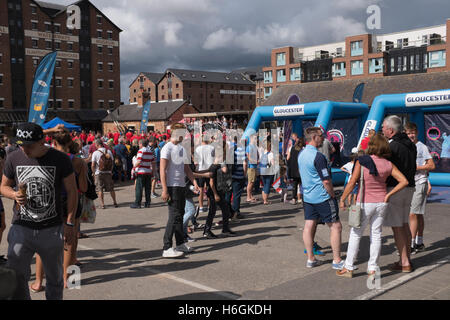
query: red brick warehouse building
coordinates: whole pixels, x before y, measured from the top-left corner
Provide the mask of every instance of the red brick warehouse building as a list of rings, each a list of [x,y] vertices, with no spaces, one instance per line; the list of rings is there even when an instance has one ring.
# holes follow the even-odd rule
[[[202,113],[218,111],[252,111],[256,106],[255,83],[242,74],[238,73],[231,73],[200,71],[176,69],[167,69],[158,82],[144,75],[147,73],[141,73],[130,85],[130,103],[136,102],[141,104],[137,97],[139,96],[139,92],[138,88],[150,89],[151,100],[156,102],[187,101]]]
[[[58,51],[56,66],[50,90],[48,120],[56,115],[67,121],[83,125],[100,125],[99,120],[106,116],[106,109],[112,109],[120,106],[120,76],[119,35],[122,30],[116,25],[88,0],[83,0],[73,3],[81,9],[81,30],[71,30],[66,27],[67,13],[67,6],[31,0],[1,0],[0,5],[0,124],[4,125],[10,122],[25,121],[30,99],[32,84],[36,69],[43,56],[52,51]]]

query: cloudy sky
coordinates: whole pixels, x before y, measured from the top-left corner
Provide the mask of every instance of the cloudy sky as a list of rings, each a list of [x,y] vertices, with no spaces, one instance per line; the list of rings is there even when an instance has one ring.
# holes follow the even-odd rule
[[[346,36],[365,33],[375,33],[380,34],[442,24],[450,17],[450,1],[445,0],[243,0],[92,0],[90,1],[123,30],[120,37],[121,71],[121,100],[127,103],[129,98],[128,87],[140,71],[153,72],[163,72],[168,68],[181,68],[211,71],[230,71],[237,68],[270,65],[270,53],[272,48],[284,46],[294,46],[298,47],[342,41]],[[381,30],[368,30],[365,25],[369,15],[366,11],[368,6],[377,4],[381,10]],[[75,2],[74,0],[46,0],[53,3],[68,4]]]

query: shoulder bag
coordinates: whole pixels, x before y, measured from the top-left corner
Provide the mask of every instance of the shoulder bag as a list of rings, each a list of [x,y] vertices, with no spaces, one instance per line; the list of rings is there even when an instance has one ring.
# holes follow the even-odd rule
[[[349,211],[349,215],[348,222],[350,227],[359,228],[360,228],[361,224],[361,215],[362,205],[364,201],[364,182],[363,167],[361,164],[361,175],[359,185],[359,198],[360,202],[350,206]]]

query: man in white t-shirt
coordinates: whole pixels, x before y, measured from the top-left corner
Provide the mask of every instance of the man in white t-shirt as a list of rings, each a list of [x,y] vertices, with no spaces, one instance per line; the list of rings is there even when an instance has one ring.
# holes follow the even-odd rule
[[[171,141],[165,144],[161,151],[160,162],[160,173],[162,188],[162,192],[161,199],[168,202],[169,215],[164,237],[163,257],[168,258],[174,258],[182,256],[185,254],[194,250],[184,243],[183,219],[185,204],[185,177],[187,176],[197,190],[199,189],[198,185],[190,168],[187,153],[181,144],[184,134],[179,137],[175,130],[185,130],[184,124],[177,123],[171,126]],[[172,248],[172,241],[174,233],[176,241],[176,248]]]
[[[113,167],[114,159],[113,155],[111,151],[106,149],[103,144],[101,138],[96,138],[95,143],[97,150],[92,154],[92,158],[91,167],[94,177],[95,184],[99,193],[99,197],[101,202],[101,207],[105,210],[104,197],[104,192],[110,192],[115,207],[118,207],[114,190],[114,183],[112,179],[112,171]]]
[[[197,167],[197,171],[204,171],[209,169],[214,162],[215,156],[215,151],[214,146],[210,144],[210,138],[204,135],[202,139],[202,144],[195,149],[195,155],[194,160]],[[199,201],[199,212],[206,212],[209,210],[205,210],[203,206],[203,200],[205,196],[204,191],[207,179],[203,178],[198,178],[197,182],[200,188]]]
[[[417,137],[418,133],[417,126],[415,123],[407,123],[405,126],[405,132],[413,143],[415,143],[417,150],[417,156],[416,160],[417,170],[415,176],[415,191],[412,199],[410,211],[410,228],[412,237],[411,244],[411,254],[416,254],[417,252],[424,251],[425,247],[423,243],[424,221],[425,207],[427,199],[428,183],[428,172],[435,169],[435,165],[433,160],[426,145],[419,141]]]

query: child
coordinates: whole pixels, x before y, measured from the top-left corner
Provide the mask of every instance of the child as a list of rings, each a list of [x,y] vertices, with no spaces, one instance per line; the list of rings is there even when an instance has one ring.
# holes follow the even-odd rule
[[[281,202],[287,203],[287,181],[286,167],[282,166],[280,168],[280,184],[279,188],[281,189]]]
[[[346,179],[344,185],[344,189],[348,182],[351,178],[354,165],[356,158],[357,160],[358,154],[358,148],[354,147],[351,152],[352,152],[350,156],[351,160],[351,161],[347,163],[339,169],[347,173]],[[349,196],[350,201],[350,205],[355,204],[356,204],[356,199],[358,192],[358,186],[357,184],[353,190],[352,190],[350,198]]]

